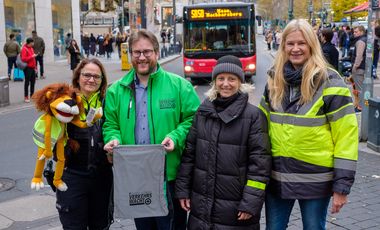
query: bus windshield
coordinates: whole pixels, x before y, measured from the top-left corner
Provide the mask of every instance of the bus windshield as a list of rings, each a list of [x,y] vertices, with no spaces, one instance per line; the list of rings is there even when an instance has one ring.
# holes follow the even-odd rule
[[[255,54],[255,36],[253,24],[248,22],[251,20],[245,19],[235,19],[231,20],[190,21],[185,25],[184,32],[184,48],[185,56],[195,58],[200,55],[203,57],[212,57],[217,58],[224,55],[229,54],[241,57],[251,56]]]

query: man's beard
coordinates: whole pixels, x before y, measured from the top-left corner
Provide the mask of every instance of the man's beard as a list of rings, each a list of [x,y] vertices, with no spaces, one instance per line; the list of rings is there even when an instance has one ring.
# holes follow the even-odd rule
[[[139,62],[139,61],[134,64],[135,71],[136,69],[137,74],[144,75],[149,75],[153,73],[155,69],[156,65],[154,64],[150,61],[143,61]],[[145,71],[141,72],[139,68],[138,67],[139,64],[146,64],[150,67]]]

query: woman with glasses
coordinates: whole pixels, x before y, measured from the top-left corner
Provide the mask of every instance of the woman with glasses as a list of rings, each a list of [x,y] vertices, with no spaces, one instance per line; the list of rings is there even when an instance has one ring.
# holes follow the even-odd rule
[[[112,221],[111,196],[111,190],[113,182],[113,175],[111,165],[108,161],[105,153],[103,149],[102,126],[101,119],[88,128],[79,128],[72,124],[68,124],[67,128],[69,140],[65,148],[65,155],[66,159],[65,168],[62,179],[66,182],[68,189],[66,192],[57,191],[57,201],[56,206],[58,210],[63,229],[108,229]],[[80,115],[81,121],[93,120],[91,117],[93,112],[102,110],[102,104],[107,86],[107,79],[104,67],[98,59],[84,59],[75,69],[72,81],[73,87],[78,89],[80,93],[84,109]]]

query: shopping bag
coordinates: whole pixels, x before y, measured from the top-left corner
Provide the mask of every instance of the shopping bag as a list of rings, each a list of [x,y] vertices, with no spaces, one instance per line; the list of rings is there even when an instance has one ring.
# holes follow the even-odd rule
[[[15,68],[13,74],[14,81],[23,81],[25,77],[24,75],[24,71],[18,68]]]
[[[123,219],[164,216],[168,215],[168,206],[166,189],[165,170],[165,151],[162,145],[126,145],[114,147],[113,154],[114,182],[114,191],[115,217]]]

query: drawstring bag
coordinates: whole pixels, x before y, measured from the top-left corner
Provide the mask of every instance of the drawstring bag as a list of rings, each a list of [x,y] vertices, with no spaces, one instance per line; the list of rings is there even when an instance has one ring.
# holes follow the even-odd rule
[[[123,219],[164,216],[168,215],[168,205],[166,193],[165,166],[165,151],[162,145],[125,145],[116,147],[113,150],[114,187],[115,213],[115,217]]]

